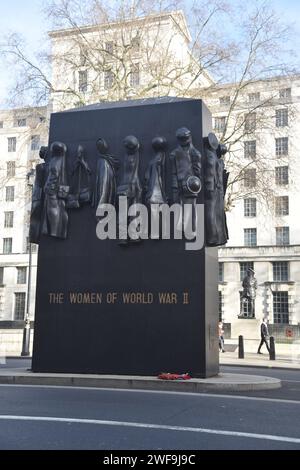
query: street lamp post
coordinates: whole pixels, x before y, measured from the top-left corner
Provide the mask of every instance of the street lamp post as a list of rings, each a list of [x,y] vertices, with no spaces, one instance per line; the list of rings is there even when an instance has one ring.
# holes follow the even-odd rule
[[[28,274],[27,293],[26,311],[25,316],[25,324],[23,332],[23,339],[21,356],[29,356],[30,354],[30,304],[31,282],[31,278],[32,256],[32,246],[30,242],[29,244],[29,270]]]
[[[25,323],[23,331],[23,336],[22,349],[21,356],[30,356],[30,332],[31,334],[30,327],[30,304],[31,284],[32,262],[32,245],[29,240],[29,267],[28,272],[27,293],[27,297],[25,317]],[[32,188],[33,184],[33,179],[36,172],[32,169],[27,175],[27,182],[28,186]]]

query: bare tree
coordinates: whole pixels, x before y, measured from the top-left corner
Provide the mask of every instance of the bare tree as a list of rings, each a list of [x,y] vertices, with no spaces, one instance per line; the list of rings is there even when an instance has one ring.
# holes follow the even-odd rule
[[[291,124],[295,116],[295,109],[289,95],[280,97],[279,88],[285,89],[289,80],[296,72],[289,61],[292,53],[285,48],[291,38],[291,25],[286,26],[270,6],[270,2],[257,2],[249,8],[243,1],[242,9],[235,12],[238,16],[239,42],[232,46],[234,52],[227,63],[229,67],[222,63],[222,67],[216,72],[219,77],[218,83],[198,92],[209,105],[216,115],[215,128],[221,141],[227,145],[229,151],[226,157],[226,162],[230,175],[226,205],[228,211],[232,208],[237,200],[254,197],[258,198],[264,206],[273,211],[276,193],[275,180],[275,166],[287,164],[284,150],[281,155],[275,148],[275,130],[278,134],[276,112],[275,107],[280,106],[286,113],[286,121]],[[270,145],[266,141],[266,136],[273,136],[273,151],[270,152]],[[231,15],[235,14],[231,9]],[[225,80],[228,84],[224,85]]]
[[[258,130],[263,141],[263,129],[273,132],[275,124],[273,107],[277,103],[276,92],[266,95],[262,92],[258,100],[256,88],[260,79],[270,79],[293,71],[287,64],[287,52],[283,49],[291,33],[291,28],[286,27],[270,7],[270,2],[258,1],[245,6],[245,2],[240,3],[218,0],[181,1],[151,0],[122,0],[118,1],[98,0],[50,0],[47,5],[46,12],[54,30],[50,35],[52,47],[39,52],[36,57],[26,54],[21,37],[12,34],[2,45],[1,50],[8,60],[12,60],[19,77],[11,96],[13,100],[25,97],[37,104],[46,103],[51,99],[55,110],[107,100],[117,100],[167,95],[203,98],[216,116],[222,118],[222,125],[217,130],[221,141],[227,144],[230,151],[226,158],[228,167],[231,174],[227,196],[227,207],[229,211],[237,199],[256,194],[269,203],[274,193],[270,181],[270,166],[265,154],[263,142],[253,158],[241,160],[240,155],[245,141],[253,141]],[[247,170],[256,170],[256,183],[247,181],[252,173]],[[293,113],[290,106],[289,113],[290,120]],[[256,130],[252,127],[255,118]],[[247,100],[252,93],[253,100]]]

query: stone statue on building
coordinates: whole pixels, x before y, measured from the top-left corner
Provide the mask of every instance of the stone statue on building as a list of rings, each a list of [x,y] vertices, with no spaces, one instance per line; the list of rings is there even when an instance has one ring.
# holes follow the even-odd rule
[[[255,302],[257,286],[257,281],[255,277],[255,273],[253,269],[249,268],[248,267],[247,272],[247,273],[242,282],[243,292],[242,291],[241,301],[242,299],[241,306],[241,311],[240,316],[243,316],[242,307],[243,303],[248,302],[249,302],[250,306],[250,310],[249,315],[250,319],[255,317]]]

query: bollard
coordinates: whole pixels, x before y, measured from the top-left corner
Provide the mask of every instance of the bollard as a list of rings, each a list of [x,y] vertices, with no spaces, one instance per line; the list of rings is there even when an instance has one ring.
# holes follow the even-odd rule
[[[273,336],[270,336],[270,345],[269,358],[270,360],[274,360],[276,359],[275,350],[275,341]]]
[[[241,334],[239,337],[238,354],[238,358],[240,359],[244,359],[244,344],[243,337]]]

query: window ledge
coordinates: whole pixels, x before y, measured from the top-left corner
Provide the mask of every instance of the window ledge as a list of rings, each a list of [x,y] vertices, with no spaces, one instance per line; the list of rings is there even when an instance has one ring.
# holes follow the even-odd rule
[[[266,285],[270,285],[274,284],[277,285],[284,284],[291,285],[295,285],[295,281],[265,281],[264,284]]]

